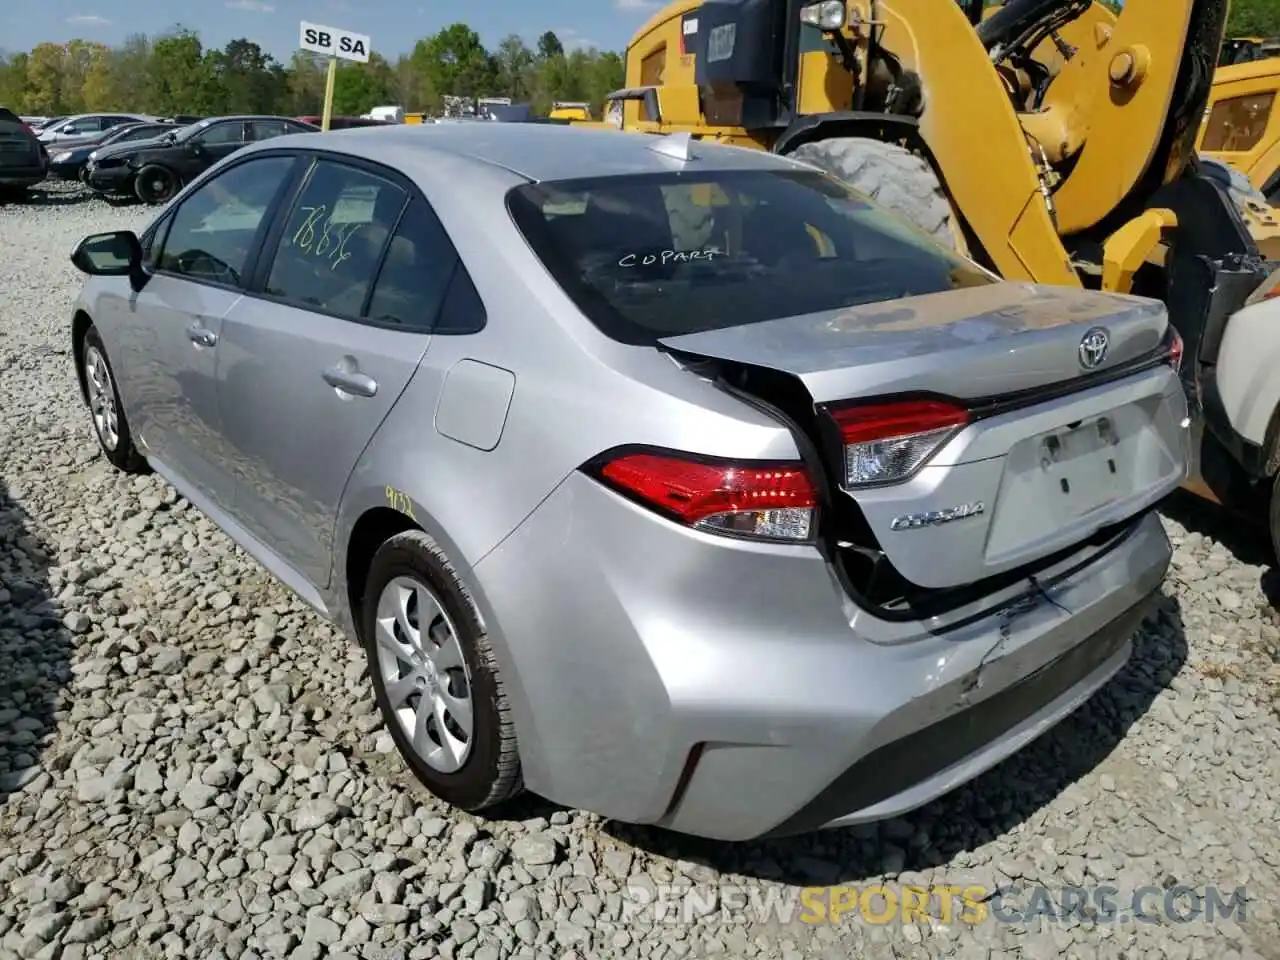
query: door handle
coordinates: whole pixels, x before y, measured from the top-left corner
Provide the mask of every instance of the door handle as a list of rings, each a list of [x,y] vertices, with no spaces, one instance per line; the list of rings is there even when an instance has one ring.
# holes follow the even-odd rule
[[[334,367],[324,371],[322,376],[326,383],[338,390],[351,395],[367,398],[375,397],[377,390],[377,384],[374,379],[360,372],[348,370],[342,367]]]
[[[216,345],[218,339],[216,334],[197,324],[188,328],[187,334],[192,343],[198,346],[205,347],[212,347]]]

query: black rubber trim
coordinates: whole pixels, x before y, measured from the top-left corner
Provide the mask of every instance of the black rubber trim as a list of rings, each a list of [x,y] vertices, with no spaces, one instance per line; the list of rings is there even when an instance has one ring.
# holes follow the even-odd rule
[[[1126,520],[1100,529],[1084,540],[1020,567],[967,584],[950,588],[918,588],[927,597],[904,610],[890,609],[861,600],[842,564],[836,566],[839,580],[849,594],[874,616],[887,622],[929,622],[1024,583],[1028,586],[1023,591],[944,625],[929,625],[936,636],[955,631],[997,613],[1020,604],[1051,586],[1074,575],[1117,548],[1134,533],[1154,508],[1149,508]],[[1070,566],[1048,578],[1040,576],[1041,572],[1068,560],[1089,547],[1098,548]]]
[[[875,750],[860,759],[794,815],[757,839],[782,837],[814,831],[839,818],[876,805],[924,781],[968,757],[1052,703],[1097,670],[1130,640],[1153,603],[1155,590],[1082,643],[1011,686],[966,709]]]

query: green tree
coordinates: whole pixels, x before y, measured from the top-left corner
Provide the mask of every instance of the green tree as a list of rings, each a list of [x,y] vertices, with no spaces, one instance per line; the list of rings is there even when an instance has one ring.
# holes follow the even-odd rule
[[[535,55],[518,35],[509,35],[501,41],[494,56],[496,67],[496,82],[495,91],[516,101],[523,101],[532,94],[535,65]]]
[[[29,55],[25,52],[18,52],[0,59],[0,104],[15,110],[23,110],[26,98],[27,86],[27,74]]]
[[[322,112],[325,83],[324,68],[319,58],[304,51],[298,51],[294,55],[287,70],[287,77],[284,112],[297,116],[311,116],[318,115]]]
[[[223,105],[228,112],[260,113],[272,113],[280,107],[287,78],[282,67],[255,42],[242,38],[230,41],[222,51],[211,51],[206,55],[210,72],[218,87]]]
[[[383,56],[372,52],[368,63],[349,63],[341,65],[336,73],[333,109],[334,115],[353,116],[367,113],[375,106],[389,104],[392,100],[396,82],[395,72]]]
[[[205,114],[218,113],[226,101],[219,93],[212,64],[205,56],[203,47],[196,33],[179,27],[175,32],[155,41],[147,72],[147,99],[149,108],[156,113],[167,115],[185,113]]]
[[[42,43],[32,49],[28,58],[26,73],[26,83],[22,104],[22,112],[48,115],[68,113],[67,104],[68,98],[65,86],[64,59],[64,49],[60,44]]]
[[[206,49],[195,32],[179,26],[157,37],[135,34],[113,49],[79,39],[65,44],[43,43],[30,50],[0,55],[0,103],[26,113],[64,113],[83,110],[136,110],[159,114],[194,113],[209,115],[244,112],[318,115],[322,112],[326,61],[298,50],[285,65],[277,62],[254,41],[239,37],[220,49]],[[335,86],[335,113],[361,114],[378,105],[399,104],[409,111],[439,112],[445,97],[472,98],[497,95],[533,104],[537,112],[547,112],[556,100],[583,100],[599,107],[605,95],[623,84],[623,60],[617,53],[577,50],[568,54],[553,31],[543,32],[532,49],[517,35],[506,36],[491,53],[468,24],[456,23],[417,42],[411,51],[391,63],[380,53],[372,53],[369,64],[344,64],[338,70]]]
[[[494,64],[476,32],[465,24],[456,23],[417,43],[411,56],[415,69],[438,93],[466,97],[484,96],[491,91],[496,82]]]
[[[537,44],[537,55],[539,60],[546,61],[565,56],[565,51],[562,43],[554,31],[547,31],[539,37]]]
[[[1273,37],[1280,37],[1280,2],[1276,0],[1232,0],[1228,25],[1228,35],[1240,37],[1248,36]]]

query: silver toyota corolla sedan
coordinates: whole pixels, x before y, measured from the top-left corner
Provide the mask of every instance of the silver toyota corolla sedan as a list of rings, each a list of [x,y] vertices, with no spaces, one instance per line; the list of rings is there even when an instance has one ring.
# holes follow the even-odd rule
[[[154,469],[293,591],[364,646],[377,702],[408,766],[441,799],[474,811],[527,788],[565,805],[717,839],[747,839],[883,818],[923,805],[1008,756],[1077,707],[1119,670],[1171,556],[1153,505],[1185,478],[1187,455],[1180,341],[1156,302],[1000,281],[907,228],[823,173],[762,152],[610,131],[521,124],[449,124],[281,137],[240,151],[188,186],[139,237],[127,231],[85,238],[72,257],[88,277],[70,326],[77,372],[105,456],[123,471]]]

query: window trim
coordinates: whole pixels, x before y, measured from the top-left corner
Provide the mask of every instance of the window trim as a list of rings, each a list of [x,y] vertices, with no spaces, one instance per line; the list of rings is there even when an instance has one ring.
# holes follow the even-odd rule
[[[204,175],[192,183],[172,210],[166,211],[162,220],[168,222],[163,227],[164,235],[158,248],[153,245],[153,261],[158,264],[165,250],[173,224],[177,216],[194,195],[210,183],[228,173],[256,160],[275,159],[288,159],[291,164],[271,201],[268,205],[251,243],[245,271],[240,284],[230,284],[153,267],[148,270],[149,275],[177,279],[224,291],[247,293],[247,283],[253,280],[263,249],[263,233],[273,222],[283,196],[290,195],[298,174],[298,158],[283,151],[266,151],[249,155],[235,162],[219,168],[213,176]]]
[[[280,148],[307,161],[304,172],[291,188],[288,206],[290,211],[308,182],[316,165],[323,161],[360,170],[389,181],[406,192],[406,199],[385,241],[377,262],[374,277],[361,308],[361,316],[355,317],[266,293],[266,283],[278,252],[280,239],[287,225],[279,208],[271,231],[263,240],[261,258],[243,293],[256,299],[376,329],[418,336],[465,336],[480,332],[488,326],[488,308],[447,229],[430,201],[416,183],[397,170],[366,158],[309,147]],[[372,320],[366,316],[392,242],[402,221],[415,200],[423,204],[439,225],[456,261],[430,329],[408,329],[402,324]],[[476,329],[465,333],[437,332],[439,319],[450,290],[458,280],[459,271],[464,271],[484,307],[484,320]]]

